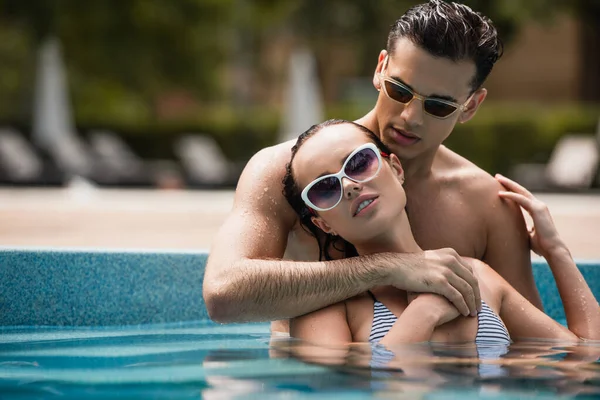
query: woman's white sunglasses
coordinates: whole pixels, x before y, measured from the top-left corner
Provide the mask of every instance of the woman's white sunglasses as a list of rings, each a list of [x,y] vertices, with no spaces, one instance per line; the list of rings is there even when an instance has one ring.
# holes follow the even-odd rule
[[[346,159],[339,172],[319,177],[306,186],[301,193],[301,197],[307,206],[317,211],[327,211],[332,209],[339,204],[343,196],[343,187],[342,178],[346,178],[359,183],[366,182],[376,177],[381,168],[382,162],[381,155],[387,156],[387,154],[381,152],[374,143],[367,143],[355,149]]]

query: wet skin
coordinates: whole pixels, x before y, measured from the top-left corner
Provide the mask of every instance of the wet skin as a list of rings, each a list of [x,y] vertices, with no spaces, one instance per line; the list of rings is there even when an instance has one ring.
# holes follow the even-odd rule
[[[412,232],[419,246],[425,250],[451,247],[462,256],[484,260],[535,305],[541,306],[531,270],[528,236],[520,209],[514,204],[499,198],[500,185],[492,176],[441,144],[458,122],[468,122],[486,96],[485,89],[474,93],[465,112],[458,112],[445,119],[437,119],[424,113],[421,101],[415,100],[407,107],[390,99],[381,90],[374,109],[357,121],[379,135],[401,161],[406,179],[404,186]],[[243,272],[232,267],[242,260],[281,259],[303,261],[318,261],[318,248],[314,238],[302,228],[296,215],[283,196],[281,183],[294,140],[261,150],[248,163],[238,183],[233,210],[215,240],[207,268],[207,282],[213,285],[205,288],[205,293],[228,287],[232,275]],[[390,55],[385,74],[403,82],[423,96],[442,96],[460,103],[466,102],[470,94],[470,84],[475,68],[473,63],[436,58],[402,38],[397,44],[396,51]],[[376,88],[387,52],[381,51],[373,81]],[[408,142],[395,140],[395,136],[402,132],[419,139]],[[241,306],[230,307],[232,314]],[[289,308],[302,308],[300,303]],[[234,302],[240,297],[231,295]],[[265,298],[263,307],[270,303]],[[286,329],[285,324],[276,329]],[[228,320],[242,319],[237,316]]]

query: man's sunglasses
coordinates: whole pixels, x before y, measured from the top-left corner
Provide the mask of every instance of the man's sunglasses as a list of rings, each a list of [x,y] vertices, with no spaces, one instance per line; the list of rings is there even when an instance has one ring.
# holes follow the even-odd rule
[[[343,196],[343,189],[342,178],[346,178],[359,183],[366,182],[376,177],[381,168],[382,162],[381,156],[387,157],[388,155],[381,152],[374,143],[367,143],[357,148],[348,156],[339,172],[334,174],[325,175],[316,179],[306,186],[300,196],[307,206],[317,211],[327,211],[332,209],[339,204]]]
[[[440,119],[444,119],[454,114],[457,110],[464,111],[471,97],[471,95],[464,104],[460,104],[445,100],[432,97],[425,97],[415,92],[404,84],[390,77],[380,73],[378,77],[384,92],[389,98],[402,104],[408,106],[415,98],[421,100],[425,112],[432,116]],[[387,67],[387,57],[384,63],[384,69]]]

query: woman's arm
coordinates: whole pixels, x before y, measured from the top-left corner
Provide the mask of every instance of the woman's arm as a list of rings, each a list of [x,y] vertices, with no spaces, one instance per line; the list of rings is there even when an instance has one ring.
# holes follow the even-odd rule
[[[290,320],[290,336],[305,340],[310,342],[314,342],[325,345],[348,344],[352,342],[352,334],[347,319],[347,314],[345,302],[340,302],[311,313],[294,318]]]
[[[531,303],[489,266],[485,265],[479,270],[482,271],[481,276],[490,286],[499,286],[501,295],[501,303],[499,315],[507,328],[512,339],[527,338],[550,339],[557,339],[569,341],[575,341],[579,340],[578,336],[540,310]]]
[[[587,339],[600,340],[600,307],[592,292],[578,268],[574,262],[569,251],[566,247],[561,248],[557,248],[552,252],[544,255],[552,271],[563,305],[569,329],[579,337]]]
[[[523,187],[515,182],[497,174],[496,178],[510,191],[500,192],[501,197],[513,200],[523,208],[531,215],[534,225],[530,232],[530,240],[532,250],[546,259],[554,276],[559,293],[564,306],[568,326],[570,331],[579,338],[592,339],[596,340],[600,339],[600,307],[592,292],[572,258],[568,249],[560,237],[554,225],[552,218],[546,205],[537,199]],[[508,289],[506,296],[506,307],[516,307],[521,306],[528,308],[523,302]],[[528,337],[533,337],[533,333],[529,333]]]
[[[420,294],[412,300],[404,311],[398,318],[388,333],[381,339],[380,343],[389,347],[397,344],[406,343],[424,342],[430,340],[434,330],[438,326],[452,320],[460,315],[457,309],[440,295],[426,293]]]
[[[352,341],[352,334],[347,319],[347,314],[345,302],[340,302],[316,311],[290,320],[290,336],[304,340],[306,342],[299,346],[294,346],[293,351],[294,355],[307,362],[331,365],[343,365],[349,350],[349,345]]]

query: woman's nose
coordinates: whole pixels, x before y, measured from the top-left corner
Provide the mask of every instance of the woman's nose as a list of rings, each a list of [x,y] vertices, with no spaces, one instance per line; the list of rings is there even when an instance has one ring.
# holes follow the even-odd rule
[[[359,183],[347,178],[342,178],[344,192],[344,196],[348,199],[351,199],[358,195],[362,189],[362,185]]]

